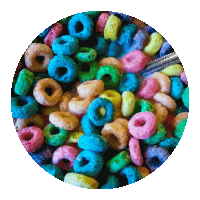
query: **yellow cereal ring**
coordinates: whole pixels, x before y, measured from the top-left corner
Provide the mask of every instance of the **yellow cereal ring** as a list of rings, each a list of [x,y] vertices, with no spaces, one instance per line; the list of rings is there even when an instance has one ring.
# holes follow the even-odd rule
[[[150,172],[146,167],[142,166],[138,166],[136,167],[140,173],[142,177],[143,178],[144,178],[150,174]]]
[[[78,143],[78,141],[79,137],[83,135],[85,133],[81,132],[75,132],[71,133],[67,141],[69,143]]]
[[[176,65],[172,65],[167,67],[161,71],[162,73],[167,75],[170,76],[181,76],[181,74],[182,74],[184,70],[183,66],[179,64],[174,64]]]
[[[155,54],[157,52],[158,52],[162,45],[164,40],[163,39],[162,35],[159,33],[155,32],[150,35],[150,36],[148,45],[144,48],[144,52],[147,56],[151,56]]]
[[[120,71],[124,70],[122,68],[122,62],[117,59],[113,57],[108,57],[101,59],[98,65],[99,67],[107,65],[112,65],[116,67],[119,71]]]
[[[82,174],[76,173],[70,172],[72,173],[67,173],[64,178],[64,182],[78,187],[90,189],[97,189],[99,184],[96,180],[90,177],[86,176]]]
[[[135,98],[133,93],[129,91],[124,91],[122,94],[122,108],[121,106],[122,115],[126,117],[130,116],[133,112],[134,111],[135,103]]]
[[[110,15],[106,23],[104,30],[104,38],[107,39],[111,39],[113,41],[117,40],[117,35],[122,23],[120,19],[114,15]]]
[[[120,93],[117,92],[113,90],[107,90],[103,92],[100,96],[100,97],[105,98],[109,100],[113,103],[115,109],[116,108],[117,108],[121,106],[122,98],[120,94]]]

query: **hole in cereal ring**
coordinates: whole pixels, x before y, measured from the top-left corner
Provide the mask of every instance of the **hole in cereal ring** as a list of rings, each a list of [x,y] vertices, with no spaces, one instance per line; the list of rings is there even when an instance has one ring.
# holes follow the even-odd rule
[[[83,31],[84,28],[82,23],[79,21],[78,21],[75,26],[75,30],[78,34],[79,33],[82,31]]]
[[[65,164],[67,164],[71,162],[67,159],[62,159],[62,163]]]
[[[57,67],[56,73],[59,78],[63,76],[63,75],[67,73],[68,69],[65,67],[59,67],[58,69]]]
[[[44,56],[37,56],[35,59],[38,63],[42,63],[44,60]]]
[[[35,124],[30,122],[30,123],[27,124],[27,127],[35,126]]]
[[[118,143],[118,139],[114,134],[110,134],[109,137],[109,139],[108,140],[111,145],[116,145],[114,144]]]
[[[98,109],[98,112],[102,117],[105,116],[106,112],[105,108],[103,107],[102,107]]]
[[[52,88],[45,88],[45,92],[49,95],[47,96],[51,96],[53,92]]]
[[[175,148],[171,147],[170,148],[169,147],[167,151],[170,153],[168,154],[172,154],[172,152],[173,152]]]
[[[57,128],[53,128],[51,131],[51,135],[55,135],[59,133],[61,131]]]
[[[32,133],[28,133],[23,136],[23,140],[28,141],[29,141],[33,138],[33,134]]]
[[[151,158],[151,162],[150,160],[151,164],[153,164],[155,166],[160,166],[161,162],[160,161],[157,157],[155,157]]]
[[[135,121],[134,126],[139,127],[140,126],[141,127],[145,125],[146,123],[145,119],[141,118],[136,120]]]
[[[23,99],[18,99],[18,103],[17,101],[18,106],[23,106],[27,104],[27,101]]]
[[[63,40],[59,40],[59,44],[65,44],[67,42]]]
[[[82,158],[80,162],[80,166],[82,167],[88,164],[90,161],[84,158]]]
[[[102,78],[102,81],[106,83],[110,82],[112,79],[112,78],[109,74],[105,74]]]
[[[87,63],[83,63],[81,66],[81,71],[85,72],[89,72],[90,71],[90,67]]]

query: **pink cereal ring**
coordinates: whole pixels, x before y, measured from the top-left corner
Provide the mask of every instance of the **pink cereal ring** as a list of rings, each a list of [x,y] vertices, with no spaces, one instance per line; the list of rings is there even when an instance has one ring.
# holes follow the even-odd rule
[[[76,149],[74,147],[65,145],[66,146],[61,146],[57,148],[55,152],[53,153],[52,162],[55,165],[62,169],[67,171],[68,170],[74,167],[73,166],[75,160],[79,153],[80,152]]]
[[[99,17],[96,24],[96,32],[100,32],[103,37],[103,35],[105,26],[107,21],[109,17],[109,14],[107,13],[102,13]]]
[[[188,85],[188,83],[185,71],[181,74],[180,80],[181,78],[181,81]]]
[[[18,132],[18,136],[22,144],[28,153],[34,152],[39,149],[42,145],[44,141],[44,136],[43,132],[40,128],[33,126],[29,127],[27,127],[22,129]]]
[[[141,153],[139,140],[133,137],[129,140],[129,146],[130,156],[132,161],[135,165],[140,166],[143,164],[143,158]]]
[[[122,64],[122,68],[125,72],[129,72],[136,73],[141,72],[144,68],[147,62],[147,58],[145,54],[141,51],[140,50],[137,50],[130,52],[124,55],[121,59]]]
[[[61,33],[63,29],[63,25],[57,22],[58,23],[56,23],[52,26],[50,30],[44,39],[44,44],[49,45],[47,46],[51,46],[53,42]]]
[[[147,79],[143,82],[139,91],[138,96],[140,98],[149,100],[153,98],[153,97],[159,90],[159,83],[157,79],[154,79],[150,78],[148,79]]]
[[[146,139],[150,137],[155,133],[157,125],[157,120],[155,114],[151,113],[153,112],[145,111],[147,112],[140,112],[135,114],[130,120],[128,124],[129,131],[135,138],[140,139]]]

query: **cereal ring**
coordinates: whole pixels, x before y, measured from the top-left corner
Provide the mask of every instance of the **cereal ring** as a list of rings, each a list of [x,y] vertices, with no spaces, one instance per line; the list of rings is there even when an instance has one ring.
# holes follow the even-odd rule
[[[144,140],[144,143],[148,145],[153,145],[158,143],[163,140],[167,138],[167,133],[165,128],[161,123],[157,122],[157,129],[155,133],[149,138]]]
[[[137,169],[140,173],[142,177],[143,178],[144,178],[150,174],[149,168],[148,170],[146,167],[142,166],[138,166],[136,167]]]
[[[139,99],[141,100],[137,100],[135,103],[135,107],[133,113],[133,115],[139,112],[144,112],[149,111],[153,113],[154,112],[154,108],[152,104],[148,101],[143,99]]]
[[[73,130],[78,126],[79,122],[78,118],[74,115],[68,112],[67,112],[57,111],[59,112],[54,112],[49,115],[49,121],[57,127],[58,127],[65,130]]]
[[[25,69],[21,70],[16,83],[14,88],[14,92],[18,95],[26,95],[28,92],[34,79],[34,74],[31,72]]]
[[[170,93],[171,85],[171,81],[167,75],[160,72],[154,72],[152,76],[151,77],[151,78],[156,79],[158,80],[160,87],[160,92],[163,92],[164,94],[168,94]]]
[[[78,141],[78,145],[81,149],[93,151],[102,152],[106,152],[109,147],[108,142],[104,137],[97,134],[85,134],[81,136]]]
[[[48,33],[44,39],[44,44],[45,44],[51,47],[52,44],[56,39],[62,32],[63,28],[63,25],[58,22],[56,22],[51,28]]]
[[[154,28],[148,25],[146,25],[143,30],[147,31],[148,34],[153,34],[151,33],[157,32]]]
[[[119,179],[117,178],[113,175],[108,175],[107,178],[107,182],[98,189],[109,189],[118,188],[120,184],[119,183]]]
[[[65,35],[60,37],[59,37],[53,42],[52,47],[52,51],[56,54],[68,56],[69,55],[76,53],[79,47],[79,42],[77,38],[70,35]]]
[[[34,96],[36,101],[41,104],[47,106],[52,106],[56,104],[60,101],[63,92],[61,87],[59,83],[58,83],[54,80],[50,78],[46,78],[39,80],[36,84],[33,90],[33,96]]]
[[[98,19],[96,23],[96,32],[100,32],[103,37],[103,35],[105,26],[107,21],[109,17],[109,14],[107,13],[102,13],[98,18]]]
[[[84,99],[79,96],[75,96],[77,97],[73,97],[69,102],[68,107],[70,113],[77,115],[81,115],[86,113],[87,111],[89,106],[94,99],[93,97],[85,99]]]
[[[125,151],[121,151],[121,152],[108,161],[106,164],[107,169],[112,173],[116,173],[120,170],[127,166],[131,161],[130,155]]]
[[[84,151],[80,152],[78,156],[76,158],[73,167],[75,173],[80,173],[87,176],[92,177],[96,177],[100,172],[103,166],[104,161],[102,155],[94,151],[82,150]]]
[[[173,49],[172,48],[168,41],[164,41],[161,47],[159,52],[159,56],[162,57],[172,52]]]
[[[98,80],[102,80],[104,83],[104,87],[108,89],[112,88],[116,86],[117,86],[120,76],[119,78],[119,73],[117,69],[115,69],[117,68],[111,65],[107,65],[109,66],[103,66],[100,68],[99,69],[97,73],[96,79]]]
[[[97,189],[99,184],[96,180],[90,177],[86,176],[85,175],[71,172],[72,173],[67,173],[64,178],[64,182],[78,187],[90,189]]]
[[[106,123],[101,132],[101,135],[106,138],[107,141],[108,139],[109,145],[110,147],[116,150],[120,150],[124,149],[127,145],[128,144],[128,140],[127,129],[122,126],[121,124],[117,124],[116,122],[112,123]]]
[[[147,46],[146,47],[145,45],[144,52],[147,56],[151,56],[158,52],[161,47],[163,43],[163,38],[161,34],[157,32],[155,32],[151,34],[149,38],[149,42]]]
[[[116,108],[114,111],[114,116],[112,121],[114,121],[122,116],[121,109],[122,108]],[[103,115],[104,115],[106,111],[103,113]],[[105,110],[104,107],[103,109]],[[101,112],[99,113],[102,114]],[[100,110],[101,110],[101,109],[100,108]]]
[[[68,105],[73,96],[73,94],[69,92],[65,92],[62,96],[62,98],[61,98],[59,106],[61,112],[62,111],[67,112],[68,110]]]
[[[113,90],[108,90],[104,91],[102,94],[101,93],[99,97],[108,99],[109,100],[113,103],[114,107],[115,108],[119,108],[121,105],[122,99],[121,95],[117,92]]]
[[[41,37],[45,37],[48,33],[52,26],[47,27],[43,32],[42,32],[37,36]]]
[[[122,64],[122,68],[125,72],[129,72],[136,73],[141,72],[144,68],[146,64],[147,60],[147,58],[143,52],[139,50],[135,50],[137,51],[132,51],[124,55],[121,59]]]
[[[95,60],[97,56],[97,54],[96,50],[88,47],[80,47],[74,57],[77,61],[82,62],[91,62]]]
[[[182,82],[181,81],[179,77],[171,77],[171,89],[170,96],[175,100],[177,100],[181,98],[182,96],[183,90],[184,92],[184,87]]]
[[[105,54],[106,57],[118,57],[121,51],[121,48],[119,44],[115,41],[109,41],[108,44],[107,52]]]
[[[58,146],[64,143],[67,139],[69,135],[69,132],[68,131],[55,126],[56,125],[50,124],[48,124],[44,129],[43,131],[46,143],[53,146]]]
[[[129,140],[129,146],[130,156],[132,161],[135,165],[140,166],[143,164],[143,158],[141,153],[139,140],[133,137]]]
[[[184,119],[188,118],[188,112],[182,112],[178,114],[177,114],[173,121],[172,120],[172,125],[175,129],[179,123]]]
[[[187,85],[188,85],[188,83],[185,71],[183,71],[180,78],[181,78],[181,81]]]
[[[104,126],[104,125],[112,120],[114,116],[114,107],[112,103],[112,102],[107,99],[99,97],[93,101],[92,102],[88,108],[88,116],[92,122],[95,126]],[[106,111],[105,115],[103,116],[100,115],[98,111],[99,107],[100,108],[103,107],[104,107]]]
[[[90,11],[86,12],[82,12],[87,15],[92,19],[99,16],[102,12],[103,11]]]
[[[166,107],[160,103],[158,102],[157,102],[153,104],[153,108],[154,108],[157,121],[157,122],[164,123],[166,120],[168,115],[168,111]]]
[[[126,176],[128,183],[129,184],[135,183],[136,182],[142,179],[142,177],[140,173],[137,169],[136,167],[130,165],[128,166],[127,166],[120,171],[120,176]]]
[[[176,131],[175,129],[174,135],[176,138],[181,139],[182,136],[186,125],[187,123],[187,118],[183,119],[176,127]]]
[[[44,136],[42,130],[40,128],[33,126],[32,127],[28,127],[24,128],[18,132],[18,136],[22,144],[28,153],[34,152],[39,149],[42,145],[44,141]]]
[[[144,154],[146,164],[151,171],[155,171],[158,168],[167,160],[170,155],[164,148],[160,147],[159,147],[156,145],[152,146],[149,146],[146,150]]]
[[[157,125],[157,123],[156,116],[151,112],[148,111],[144,112],[136,113],[130,120],[128,124],[129,131],[135,138],[144,140],[145,139],[149,138],[155,133]]]
[[[184,70],[183,66],[179,64],[174,64],[176,65],[172,65],[165,68],[160,72],[169,76],[181,76],[181,74],[182,74]]]
[[[43,165],[40,167],[50,174],[56,178],[62,181],[64,180],[64,177],[62,171],[59,167],[55,166],[52,164],[47,164]]]
[[[15,128],[17,132],[24,128],[32,126],[40,127],[38,128],[43,129],[44,124],[44,120],[41,115],[37,114],[35,114],[27,118],[19,118],[17,119],[15,124]]]
[[[104,30],[104,38],[107,39],[111,39],[113,41],[117,40],[117,35],[122,23],[122,22],[119,18],[112,14],[112,16],[111,14],[107,20]]]
[[[83,135],[85,134],[82,132],[72,132],[74,133],[70,133],[68,140],[67,138],[67,143],[78,143],[79,138]]]
[[[35,87],[35,86],[38,81],[39,80],[45,78],[50,78],[48,74],[44,73],[39,73],[41,74],[38,74],[35,78],[32,83],[32,86]]]
[[[106,40],[102,37],[100,36],[96,36],[94,43],[95,45],[93,47],[97,53],[98,54],[105,54],[107,50],[107,44]]]
[[[123,116],[128,117],[133,114],[134,109],[135,105],[135,97],[133,93],[129,91],[124,91],[122,94],[122,104],[121,109]]]
[[[174,137],[170,137],[172,138],[167,138],[159,143],[158,145],[163,148],[165,149],[171,154],[178,144],[179,143],[179,139],[178,139]]]
[[[37,113],[38,109],[38,104],[33,97],[29,96],[16,96],[11,98],[11,106],[12,118],[27,118]]]
[[[25,52],[24,55],[24,60],[26,65],[28,69],[34,72],[43,72],[47,70],[50,61],[53,57],[53,53],[50,47],[45,44],[37,43],[32,43]]]
[[[73,168],[74,162],[79,153],[79,151],[74,148],[75,147],[64,145],[66,146],[61,146],[56,149],[53,154],[52,160],[52,164],[54,164],[54,165],[59,167],[59,168],[64,170],[67,171],[68,171],[68,170]]]
[[[91,18],[89,16],[82,13],[78,13],[78,14],[71,16],[73,17],[69,20],[68,25],[69,34],[72,36],[76,37],[79,40],[86,40],[91,36],[93,27],[93,22]]]
[[[189,87],[185,88],[185,89],[182,95],[182,100],[184,105],[188,110],[189,108]]]
[[[119,86],[119,90],[122,94],[125,91],[135,92],[139,89],[140,81],[138,76],[132,73],[124,73],[120,78]]]
[[[159,84],[158,80],[150,78],[149,78],[145,80],[142,84],[138,93],[138,97],[140,98],[149,100],[153,98],[153,97],[159,90]]]
[[[114,11],[109,11],[110,16],[112,14],[116,16],[117,17],[122,20],[122,21],[128,23],[126,22],[131,23],[132,17],[123,13],[113,12]]]
[[[106,65],[112,65],[116,67],[118,69],[116,70],[122,71],[122,65],[121,61],[120,61],[113,57],[108,57],[101,59],[98,65],[100,67]]]
[[[77,75],[77,65],[74,60],[67,56],[61,55],[57,55],[53,57],[49,64],[48,69],[48,73],[50,77],[60,82],[67,83],[72,82],[75,78]]]
[[[153,98],[154,100],[162,104],[167,107],[170,111],[175,111],[176,107],[177,107],[176,103],[170,96],[165,94],[161,92],[159,92],[155,94]]]

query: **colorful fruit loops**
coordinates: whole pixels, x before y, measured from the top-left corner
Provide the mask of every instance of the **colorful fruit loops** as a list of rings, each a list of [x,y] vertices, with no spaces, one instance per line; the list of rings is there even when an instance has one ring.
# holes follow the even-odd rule
[[[183,134],[187,122],[189,109],[189,90],[187,78],[182,64],[171,65],[160,71],[154,72],[151,76],[145,77],[140,76],[140,72],[145,69],[146,63],[174,51],[166,39],[153,28],[135,18],[121,13],[111,12],[89,11],[64,18],[48,27],[37,36],[27,48],[19,63],[14,75],[11,92],[11,109],[13,121],[20,141],[33,160],[43,169],[56,178],[66,183],[83,188],[94,189],[110,189],[122,187],[136,182],[147,176],[157,169],[166,161],[178,144]]]

